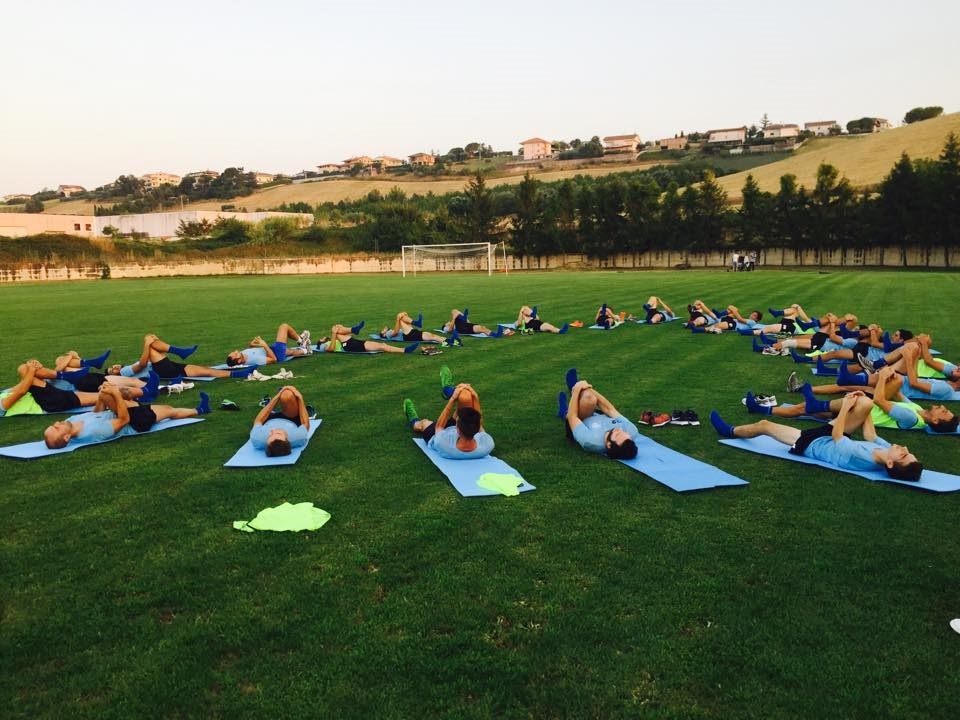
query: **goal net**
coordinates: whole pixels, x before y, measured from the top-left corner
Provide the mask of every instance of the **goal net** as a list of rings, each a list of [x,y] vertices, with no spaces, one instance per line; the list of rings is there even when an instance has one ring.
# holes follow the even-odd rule
[[[491,276],[495,266],[495,251],[497,246],[493,243],[486,242],[482,243],[470,243],[423,245],[402,245],[402,268],[403,278],[410,271],[415,277],[418,272],[477,271],[485,271]]]

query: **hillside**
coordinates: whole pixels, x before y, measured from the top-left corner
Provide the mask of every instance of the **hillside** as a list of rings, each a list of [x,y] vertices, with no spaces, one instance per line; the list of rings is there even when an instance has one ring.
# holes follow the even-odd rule
[[[809,141],[793,155],[780,161],[745,172],[728,175],[717,179],[732,201],[739,202],[747,175],[751,173],[763,191],[778,192],[781,175],[792,174],[796,176],[799,184],[810,188],[814,186],[818,166],[822,163],[830,163],[857,188],[874,185],[882,181],[903,152],[907,152],[911,159],[936,158],[941,152],[948,134],[953,132],[960,136],[960,112],[869,135],[859,135],[824,138]]]

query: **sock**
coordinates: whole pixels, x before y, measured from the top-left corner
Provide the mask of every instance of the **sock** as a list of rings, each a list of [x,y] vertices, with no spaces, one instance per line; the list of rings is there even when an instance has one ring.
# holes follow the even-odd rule
[[[211,410],[209,402],[209,395],[206,393],[201,391],[200,396],[201,400],[200,404],[196,409],[198,415],[210,414]]]
[[[410,344],[404,349],[404,353],[408,354],[412,353],[416,351],[420,343],[419,341]]]
[[[772,413],[772,408],[770,407],[761,406],[756,400],[752,393],[748,391],[746,395],[746,406],[749,413],[771,415]]]
[[[422,328],[423,320],[423,316],[422,312],[419,312],[417,318],[410,323],[415,327]]]
[[[85,376],[89,373],[89,367],[85,367],[74,371],[57,371],[57,378],[71,383]]]
[[[867,385],[867,377],[865,373],[853,373],[849,372],[848,365],[845,361],[840,366],[837,377],[838,384],[843,385],[852,385],[863,386]]]
[[[188,347],[179,347],[171,345],[169,351],[179,356],[183,359],[185,359],[195,352],[199,346],[195,344],[195,345]]]
[[[237,369],[230,371],[230,377],[235,378],[245,378],[252,374],[253,372],[257,370],[256,366],[252,366],[244,368]]]
[[[531,310],[531,317],[533,318],[537,318],[538,308],[537,306],[533,306]]]
[[[461,316],[464,322],[468,321],[469,308],[465,307],[461,314]]]
[[[568,389],[572,390],[573,386],[578,382],[578,376],[576,368],[570,368],[567,372],[565,377]]]
[[[557,416],[560,418],[565,418],[567,414],[568,410],[568,405],[567,394],[562,391],[558,393],[558,407]]]
[[[763,344],[759,342],[757,336],[753,336],[752,347],[754,352],[762,352],[763,348],[764,348]]]
[[[724,422],[719,414],[716,410],[713,410],[710,415],[710,420],[718,434],[724,437],[731,438],[735,437],[734,431],[734,427]]]
[[[706,328],[705,328],[701,326],[695,326],[691,328],[691,332],[697,334],[702,333],[706,333]]]
[[[570,327],[569,323],[564,323],[562,327],[559,330],[558,334],[563,334],[567,333]]]
[[[93,367],[102,368],[103,364],[112,352],[108,348],[103,354],[97,357],[88,359],[81,359],[81,366],[88,368]]]
[[[493,337],[498,338],[502,336],[503,336],[504,330],[503,325],[498,325],[497,330],[491,333],[490,332],[490,337]]]
[[[412,400],[408,399],[404,399],[402,404],[405,416],[408,423],[411,427],[420,419]]]
[[[142,388],[142,395],[138,402],[145,403],[152,402],[158,396],[160,379],[156,372],[151,370],[146,383]]]
[[[769,313],[774,317],[780,317],[784,315],[784,313],[782,309],[780,309],[768,308]]]
[[[765,345],[773,345],[776,341],[776,339],[769,336],[762,332],[759,336],[761,342]]]
[[[824,376],[836,376],[838,373],[837,369],[833,368],[827,367],[823,360],[821,356],[817,356],[816,361],[817,371],[817,375]]]
[[[885,358],[881,358],[873,362],[874,368],[876,370],[886,366],[887,362]]]
[[[360,322],[350,328],[352,334],[356,334],[360,332],[363,328],[365,324],[365,320],[361,320]]]
[[[462,344],[459,334],[455,329],[450,337],[445,341],[448,346],[452,347],[458,344]]]
[[[802,329],[806,330],[817,326],[819,324],[813,319],[809,322],[798,319],[797,318],[796,322],[798,326]]]
[[[440,369],[439,373],[441,388],[441,392],[444,398],[448,399],[452,396],[454,388],[454,382],[451,370],[448,366],[444,365]]]
[[[811,392],[809,397],[805,392],[806,401],[805,402],[805,412],[809,414],[828,412],[830,411],[830,405],[829,401],[823,400],[819,400],[813,397]]]
[[[796,363],[802,363],[811,364],[815,361],[811,358],[797,352],[794,348],[789,348],[790,355]]]

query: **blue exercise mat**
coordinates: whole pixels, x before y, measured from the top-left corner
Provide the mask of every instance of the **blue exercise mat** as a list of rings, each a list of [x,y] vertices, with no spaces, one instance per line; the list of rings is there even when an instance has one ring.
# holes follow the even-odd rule
[[[732,475],[716,467],[666,447],[643,435],[634,438],[638,448],[637,458],[618,461],[679,492],[708,489],[714,487],[748,485],[747,481]]]
[[[667,323],[675,321],[681,319],[678,316],[666,314],[665,313],[666,317],[660,321],[656,323],[651,323],[644,318],[635,320],[636,324],[643,325],[658,325]]]
[[[403,343],[418,342],[426,344],[439,344],[440,341],[432,340],[419,340],[401,339],[393,337],[389,337],[383,336],[378,333],[369,334],[370,339],[383,342],[390,342]]]
[[[625,321],[617,321],[609,327],[606,327],[596,324],[589,326],[588,329],[609,330],[615,329],[620,326],[624,324]]]
[[[819,466],[839,472],[856,475],[872,481],[893,483],[938,492],[954,492],[960,490],[960,476],[924,469],[919,481],[915,482],[897,480],[890,477],[882,470],[870,471],[857,471],[842,469],[830,464],[805,456],[790,454],[788,446],[766,435],[750,439],[734,438],[721,439],[720,443],[736,448],[781,459]]]
[[[526,492],[537,488],[522,479],[520,473],[503,461],[493,456],[473,459],[452,459],[446,458],[433,451],[422,438],[412,438],[417,445],[438,469],[442,472],[461,495],[467,497],[488,496],[501,495],[498,491],[487,489],[477,483],[485,474],[514,475],[523,480],[517,488],[518,492]]]
[[[125,426],[121,431],[108,439],[95,442],[79,443],[68,443],[65,447],[57,449],[51,449],[47,447],[44,441],[38,441],[0,448],[0,455],[20,459],[35,459],[41,457],[66,453],[88,446],[101,444],[125,437],[139,436],[186,425],[202,422],[204,418],[194,417],[181,419],[171,419],[160,421],[147,431],[138,433],[129,426]]]
[[[476,333],[458,333],[459,338],[460,337],[489,338],[493,338],[498,336]],[[441,328],[433,331],[433,332],[447,334],[450,332]]]
[[[270,457],[266,455],[265,451],[258,450],[249,439],[224,465],[224,467],[254,467],[292,465],[296,463],[303,451],[309,444],[310,440],[322,422],[322,418],[311,419],[306,443],[301,446],[292,448],[290,455]]]

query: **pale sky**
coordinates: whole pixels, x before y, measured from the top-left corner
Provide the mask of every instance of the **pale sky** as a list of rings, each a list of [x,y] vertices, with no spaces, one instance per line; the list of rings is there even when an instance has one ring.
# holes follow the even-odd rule
[[[534,136],[557,141],[634,132],[648,141],[680,133],[755,124],[766,114],[772,122],[847,121],[865,116],[888,118],[896,127],[911,107],[939,105],[948,113],[960,111],[960,52],[957,48],[960,4],[953,0],[893,0],[774,3],[638,0],[516,0],[331,3],[314,0],[168,0],[158,3],[112,0],[6,4],[0,55],[0,196],[77,183],[91,190],[122,175],[242,167],[247,170],[291,174],[359,154],[401,157],[423,151],[445,152],[473,141],[516,152],[520,141]]]

